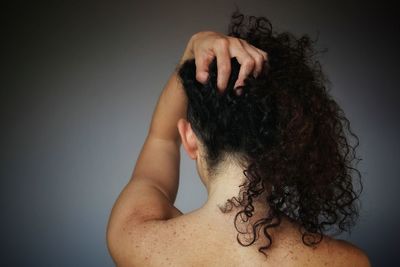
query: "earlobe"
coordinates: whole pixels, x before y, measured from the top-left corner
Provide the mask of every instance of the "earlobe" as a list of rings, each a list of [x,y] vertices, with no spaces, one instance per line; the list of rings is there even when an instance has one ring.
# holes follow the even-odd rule
[[[181,138],[182,144],[189,157],[194,160],[197,159],[197,152],[198,148],[197,143],[197,138],[194,133],[189,122],[187,120],[183,119],[179,119],[177,125],[178,130]]]

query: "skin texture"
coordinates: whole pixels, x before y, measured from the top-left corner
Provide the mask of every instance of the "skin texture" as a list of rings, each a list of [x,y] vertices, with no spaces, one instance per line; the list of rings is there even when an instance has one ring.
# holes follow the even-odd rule
[[[243,39],[268,53],[269,59],[263,66],[259,76],[249,75],[241,86],[242,94],[238,95],[233,85],[240,72],[241,65],[234,56],[231,60],[231,75],[226,89],[221,93],[217,88],[218,60],[213,60],[209,67],[209,80],[204,84],[197,82],[195,73],[196,69],[195,60],[186,60],[178,71],[188,99],[187,119],[196,135],[200,139],[206,150],[205,157],[209,171],[208,176],[218,176],[225,172],[226,166],[221,165],[228,156],[243,167],[243,175],[238,173],[230,179],[237,180],[245,176],[240,193],[227,200],[226,205],[221,207],[221,212],[230,212],[233,206],[241,208],[236,214],[234,222],[238,232],[238,241],[244,246],[252,245],[258,237],[260,231],[269,240],[258,250],[266,256],[273,243],[273,238],[269,233],[271,228],[279,227],[283,217],[292,220],[301,226],[302,242],[308,246],[317,245],[323,238],[323,233],[338,233],[351,230],[358,218],[359,196],[362,190],[361,175],[357,168],[358,157],[356,151],[359,140],[352,130],[343,110],[329,93],[329,81],[323,71],[319,62],[315,42],[306,34],[298,37],[288,31],[274,31],[271,22],[265,17],[244,16],[237,12],[232,17],[228,30],[228,35]],[[252,229],[247,231],[239,229],[239,224],[254,216],[256,200],[269,208],[260,219],[251,225]],[[252,239],[244,238],[245,232],[250,232]],[[361,184],[361,191],[356,188],[357,182]]]
[[[241,174],[241,168],[234,163],[227,161],[225,167],[226,172],[211,180],[204,158],[205,153],[202,143],[198,140],[186,118],[187,98],[175,70],[171,75],[160,96],[153,114],[149,131],[135,166],[131,179],[119,196],[112,210],[107,230],[107,243],[111,255],[118,266],[164,266],[169,264],[173,266],[245,266],[247,261],[229,261],[230,254],[219,253],[215,255],[201,243],[197,245],[193,240],[205,239],[207,245],[210,241],[218,247],[226,246],[225,242],[221,242],[221,237],[232,235],[231,250],[236,251],[239,259],[243,250],[235,241],[235,230],[225,226],[231,223],[232,215],[222,215],[216,205],[223,203],[228,197],[236,194],[240,180],[232,181],[226,177]],[[238,38],[226,36],[216,32],[207,31],[194,34],[189,41],[180,62],[194,58],[196,63],[196,78],[201,82],[206,82],[209,63],[216,56],[218,64],[218,88],[222,91],[226,87],[231,69],[230,58],[236,57],[241,67],[235,87],[243,84],[246,77],[250,74],[256,76],[261,72],[263,62],[268,59],[268,54]],[[185,215],[174,206],[179,183],[180,146],[182,145],[191,159],[195,160],[200,177],[207,189],[209,197],[207,202],[202,208]],[[319,259],[314,261],[316,267],[326,263],[334,266],[369,266],[368,259],[361,250],[343,241],[331,241],[325,242],[318,251]],[[282,236],[282,242],[277,242],[274,256],[270,258],[270,267],[282,263],[284,247],[286,243],[294,242],[296,234],[293,230],[290,235],[279,233],[283,229],[294,229],[290,222],[285,221],[280,230],[273,233],[277,238]],[[287,260],[288,265],[304,266],[298,260],[306,262],[312,255],[312,251],[299,249],[294,252],[302,253],[299,258]],[[189,245],[196,252],[195,256],[189,252],[183,254],[178,252]],[[331,255],[336,254],[335,261],[323,261],[325,256]],[[256,250],[252,255],[262,262]],[[266,211],[260,206],[261,213]],[[218,259],[224,258],[224,264]]]

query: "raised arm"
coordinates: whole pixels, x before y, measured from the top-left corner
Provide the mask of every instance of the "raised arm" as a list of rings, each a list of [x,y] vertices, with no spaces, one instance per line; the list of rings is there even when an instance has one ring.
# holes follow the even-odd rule
[[[155,220],[159,221],[171,219],[182,214],[173,204],[176,198],[179,182],[180,148],[181,142],[177,126],[178,119],[186,117],[186,111],[187,101],[186,96],[175,70],[170,77],[159,97],[151,122],[149,131],[137,161],[131,178],[116,201],[111,214],[107,231],[107,240],[110,252],[114,259],[120,259],[126,257],[133,250],[128,249],[128,229],[133,229],[146,222]],[[248,44],[243,40],[208,31],[197,33],[191,37],[181,58],[180,63],[184,62],[186,59],[195,58],[197,72],[196,77],[200,82],[205,82],[209,64],[215,56],[217,57],[218,79],[218,86],[221,91],[226,87],[230,72],[230,58],[235,56],[242,65],[236,85],[241,85],[245,77],[252,72],[260,72],[263,62],[266,58],[266,53]]]

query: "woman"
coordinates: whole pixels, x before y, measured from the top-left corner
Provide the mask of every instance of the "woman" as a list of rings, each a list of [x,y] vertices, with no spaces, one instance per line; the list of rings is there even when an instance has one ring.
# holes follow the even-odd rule
[[[355,222],[357,215],[356,201],[359,195],[352,188],[352,174],[360,175],[352,165],[355,155],[346,133],[358,139],[350,130],[349,123],[340,108],[326,91],[326,80],[314,55],[312,43],[307,35],[297,39],[289,33],[275,33],[265,17],[245,17],[238,12],[234,12],[228,35],[208,31],[196,33],[191,38],[180,61],[179,67],[173,72],[160,97],[153,115],[149,132],[133,172],[132,178],[119,197],[113,209],[108,227],[107,238],[110,252],[117,266],[363,266],[370,266],[368,258],[362,250],[345,241],[336,239],[324,234],[327,230],[348,231]],[[195,160],[198,173],[208,192],[208,200],[202,207],[185,215],[173,205],[177,194],[179,179],[180,147],[181,143],[191,159]]]

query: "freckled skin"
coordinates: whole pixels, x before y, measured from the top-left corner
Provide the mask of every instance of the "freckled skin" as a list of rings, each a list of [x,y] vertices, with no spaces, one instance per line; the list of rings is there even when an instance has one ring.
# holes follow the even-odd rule
[[[300,241],[301,237],[296,228],[284,223],[281,228],[272,232],[274,242],[268,253],[268,259],[256,249],[267,241],[262,236],[253,246],[245,247],[240,246],[236,240],[237,231],[232,224],[228,224],[223,220],[214,216],[209,217],[201,210],[173,218],[169,223],[160,225],[150,224],[144,228],[151,229],[146,234],[146,238],[143,242],[143,246],[135,245],[136,252],[135,256],[137,261],[133,266],[172,266],[176,267],[197,266],[280,266],[355,266],[348,260],[354,257],[354,252],[350,251],[347,245],[328,237],[324,238],[320,244],[314,247],[307,247]]]
[[[108,242],[112,256],[118,262],[117,266],[175,266],[282,266],[354,266],[367,267],[365,260],[361,263],[361,252],[348,244],[327,238],[314,248],[305,246],[301,241],[301,237],[294,226],[284,223],[270,233],[274,241],[267,253],[268,258],[258,251],[259,247],[265,245],[266,238],[262,236],[251,246],[243,247],[237,241],[237,231],[233,225],[232,215],[223,216],[214,205],[235,195],[241,181],[227,178],[236,177],[243,172],[239,167],[225,168],[223,175],[215,178],[216,184],[210,186],[203,163],[201,146],[189,129],[180,119],[184,117],[186,104],[182,90],[175,90],[181,87],[174,72],[168,82],[157,105],[151,125],[151,131],[136,164],[132,179],[121,194],[113,209],[108,229]],[[179,174],[179,152],[178,139],[184,141],[183,145],[191,158],[196,159],[201,166],[198,170],[201,178],[210,193],[207,201],[208,205],[188,214],[183,214],[173,206],[177,190]],[[207,31],[205,35],[197,35],[191,39],[181,61],[193,57],[193,43],[206,37],[213,41],[214,35]],[[240,42],[234,42],[241,45],[236,50],[244,49]],[[181,130],[177,134],[177,123]],[[218,34],[216,40],[222,40]]]

